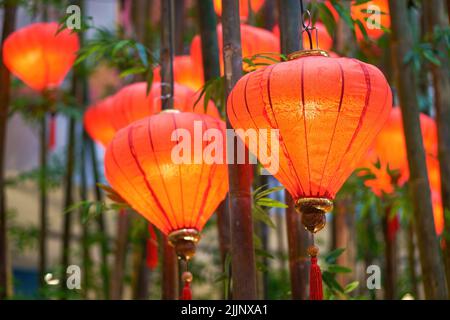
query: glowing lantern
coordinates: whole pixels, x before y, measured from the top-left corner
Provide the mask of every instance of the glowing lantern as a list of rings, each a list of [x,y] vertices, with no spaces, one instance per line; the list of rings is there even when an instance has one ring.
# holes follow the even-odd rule
[[[76,53],[79,48],[79,43],[77,35],[66,29],[57,34],[58,26],[57,22],[50,22],[48,23],[37,23],[29,25],[18,30],[9,35],[6,39],[3,46],[3,61],[5,65],[11,72],[14,75],[23,81],[29,87],[37,91],[45,91],[59,86],[62,82],[72,66],[76,58]],[[49,110],[52,115],[50,124],[49,143],[49,149],[53,148],[56,140],[55,135],[56,127],[55,116],[55,110]]]
[[[279,53],[279,41],[273,33],[264,29],[251,26],[245,24],[241,24],[241,38],[242,54],[243,58],[250,57],[257,54],[261,54],[266,56],[270,56],[273,58],[277,58],[277,56],[271,56],[271,53]],[[195,66],[199,66],[203,65],[202,59],[201,40],[200,35],[196,35],[192,41],[190,49],[190,54]],[[217,29],[221,71],[223,74],[223,50],[222,25],[218,24]],[[265,58],[258,58],[253,60],[254,63],[269,63]],[[244,62],[244,69],[248,71],[254,68]]]
[[[198,65],[194,65],[194,64],[190,56],[186,55],[187,56],[176,56],[174,59],[173,64],[174,80],[176,83],[184,85],[195,91],[199,90],[204,84],[203,73],[203,64]],[[160,82],[160,68],[159,66],[154,69],[154,82]]]
[[[157,113],[161,110],[161,83],[153,83],[150,91],[147,96],[147,83],[141,82],[123,87],[117,94],[93,106],[86,111],[84,119],[85,128],[92,138],[106,146],[117,131],[135,121]],[[212,101],[209,101],[205,113],[203,97],[194,108],[198,95],[190,89],[182,85],[174,84],[174,108],[181,111],[192,111],[203,114],[204,113],[219,118],[220,116],[217,109]]]
[[[223,199],[228,191],[227,166],[225,160],[225,123],[217,118],[199,114],[178,112],[173,109],[137,121],[117,133],[107,148],[105,158],[105,173],[110,184],[132,207],[165,234],[181,259],[188,260],[192,258],[203,226]],[[189,284],[191,276],[185,279],[184,297],[189,299],[190,293]]]
[[[246,20],[249,14],[249,7],[250,5],[252,11],[255,12],[259,11],[263,5],[264,4],[264,0],[239,0],[239,11],[241,19],[242,20]],[[214,7],[215,11],[218,16],[221,16],[222,12],[222,0],[214,0]]]
[[[72,33],[66,29],[57,34],[58,25],[55,21],[48,23],[35,23],[20,29],[13,33],[5,40],[3,48],[3,62],[11,72],[29,86],[35,90],[40,91],[57,87],[61,84],[76,59],[76,53],[79,48],[79,42],[76,33]]]
[[[380,197],[384,194],[391,194],[394,190],[395,185],[402,186],[409,178],[409,172],[404,134],[400,107],[392,108],[391,113],[387,122],[375,140],[373,147],[368,154],[362,166],[368,168],[375,177],[365,181],[365,185],[370,187],[375,194]],[[440,179],[439,162],[436,160],[437,156],[437,130],[435,122],[433,119],[424,114],[420,114],[420,121],[421,129],[426,156],[428,173],[431,190],[436,233],[441,235],[443,228],[443,214],[440,189],[441,184]],[[388,171],[388,166],[391,171],[398,171],[398,177],[391,177]],[[378,162],[378,167],[374,164]]]
[[[373,147],[362,166],[369,168],[376,178],[365,182],[367,186],[371,187],[376,195],[381,196],[383,192],[388,194],[393,192],[393,184],[400,186],[404,184],[409,178],[409,173],[404,134],[400,107],[392,109],[388,120],[378,136],[375,140]],[[425,151],[428,156],[437,157],[437,131],[435,121],[424,114],[420,114],[420,121]],[[398,170],[398,176],[393,183],[387,169],[389,165],[391,171]],[[379,167],[373,165],[379,160]]]
[[[358,20],[362,23],[365,28],[369,38],[373,39],[377,39],[381,37],[385,32],[382,28],[390,28],[389,4],[388,0],[374,0],[358,5],[352,4],[351,9],[351,15],[354,20]],[[359,27],[355,27],[356,35],[358,40],[363,40],[363,35],[360,30]]]
[[[331,50],[333,45],[333,41],[332,37],[328,33],[326,27],[320,22],[316,22],[314,26],[317,30],[318,40],[318,48],[316,44],[316,33],[314,29],[312,32],[312,39],[313,49],[317,49],[321,49],[327,51]],[[302,34],[303,38],[303,49],[309,49],[310,47],[309,38],[305,32]],[[272,31],[279,39],[280,36],[280,30],[278,25],[275,25]]]
[[[256,147],[238,132],[252,153],[256,155],[265,168],[271,173],[284,185],[295,201],[297,208],[302,214],[302,222],[310,232],[315,233],[325,226],[325,213],[332,209],[335,194],[356,167],[387,119],[392,105],[391,90],[383,74],[375,67],[355,59],[327,57],[325,52],[318,50],[291,53],[289,61],[269,66],[246,75],[239,80],[230,95],[227,104],[227,112],[231,125],[236,129],[255,129],[262,137],[269,129],[278,129],[279,139],[266,139],[267,152],[261,152],[262,145]],[[310,284],[310,299],[322,299],[322,284],[317,263],[318,248],[313,246],[308,250],[311,257]],[[278,166],[269,165],[278,154]],[[279,147],[279,152],[271,151]],[[272,153],[272,159],[266,155]]]

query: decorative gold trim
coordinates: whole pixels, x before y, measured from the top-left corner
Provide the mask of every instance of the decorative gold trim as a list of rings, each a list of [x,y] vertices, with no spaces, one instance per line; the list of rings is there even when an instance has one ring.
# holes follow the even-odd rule
[[[160,111],[160,113],[181,113],[181,111],[176,109],[168,109]]]
[[[301,198],[297,200],[295,206],[298,212],[300,212],[302,216],[302,222],[306,229],[312,233],[315,233],[319,231],[324,227],[326,223],[326,219],[325,214],[333,209],[333,201],[327,198],[321,198],[310,197],[306,198]]]
[[[200,240],[200,234],[198,230],[191,228],[187,228],[183,229],[180,229],[172,232],[168,235],[168,239],[169,243],[173,246],[178,257],[183,260],[189,260],[195,255],[197,242]]]
[[[292,60],[307,56],[320,56],[329,57],[329,55],[326,51],[319,49],[312,49],[308,50],[304,50],[296,51],[288,55],[288,60]]]

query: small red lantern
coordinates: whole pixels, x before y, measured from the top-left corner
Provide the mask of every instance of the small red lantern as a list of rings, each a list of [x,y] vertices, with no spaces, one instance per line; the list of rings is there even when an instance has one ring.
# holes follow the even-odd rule
[[[371,1],[368,1],[359,5],[352,3],[351,8],[351,17],[355,20],[359,20],[363,25],[367,33],[368,37],[375,40],[379,38],[384,34],[385,30],[390,28],[389,4],[388,0],[375,0]],[[356,36],[358,40],[363,40],[364,37],[359,27],[355,26]]]
[[[184,85],[195,91],[199,90],[204,85],[203,68],[203,64],[198,65],[194,65],[193,61],[189,55],[183,55],[174,57],[173,64],[174,82]],[[161,82],[160,77],[160,68],[158,65],[153,71],[154,77],[153,82]]]
[[[257,156],[262,164],[284,185],[294,199],[297,208],[302,214],[302,222],[309,231],[315,233],[325,226],[325,213],[332,209],[335,194],[356,167],[387,119],[392,106],[392,97],[390,87],[380,70],[373,66],[354,59],[344,58],[329,58],[325,52],[318,50],[308,50],[291,54],[288,61],[269,66],[246,75],[239,80],[230,95],[227,104],[227,112],[231,125],[236,129],[253,129],[260,133],[272,129],[278,129],[279,137],[273,144],[272,139],[267,139],[268,152],[261,152],[245,139],[246,144],[251,152]],[[310,278],[310,299],[322,299],[322,286],[319,268],[317,264],[317,247],[312,246],[309,250],[312,264]],[[270,160],[266,155],[279,147],[279,169],[266,165]]]
[[[12,73],[20,79],[27,85],[35,90],[40,91],[54,88],[59,86],[72,66],[76,58],[76,53],[79,48],[79,43],[77,35],[66,29],[58,33],[58,25],[55,21],[48,23],[34,23],[18,30],[8,36],[4,43],[3,50],[3,62]]]
[[[261,55],[271,56],[271,58],[278,58],[270,54],[279,53],[279,41],[273,33],[267,30],[244,24],[241,24],[241,38],[242,54],[243,58],[248,58],[257,54],[263,54]],[[201,40],[200,35],[196,35],[191,42],[190,54],[195,66],[199,66],[203,65],[202,59]],[[222,26],[220,23],[217,27],[217,31],[219,51],[221,72],[223,75],[223,49]],[[253,60],[254,63],[268,63],[268,61],[262,57]],[[253,67],[244,62],[244,68],[246,71],[253,70]]]

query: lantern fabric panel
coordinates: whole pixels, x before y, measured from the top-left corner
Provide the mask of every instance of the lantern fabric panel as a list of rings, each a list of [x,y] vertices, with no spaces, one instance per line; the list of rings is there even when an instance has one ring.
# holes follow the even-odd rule
[[[273,173],[288,190],[295,199],[302,197],[327,197],[332,199],[346,179],[350,175],[387,118],[392,104],[391,92],[383,75],[377,68],[354,59],[310,56],[276,64],[244,76],[237,84],[229,100],[227,110],[231,124],[235,129],[240,127],[259,129],[273,128],[279,129],[280,141],[280,170]]]
[[[76,33],[72,33],[66,29],[57,34],[58,25],[55,21],[48,23],[35,23],[20,29],[9,36],[5,41],[3,48],[3,61],[10,71],[27,85],[37,91],[58,87],[62,82],[72,66],[76,58],[76,53],[79,48],[79,42]]]
[[[239,13],[242,20],[246,20],[248,18],[249,12],[249,5],[250,5],[253,12],[258,12],[264,4],[264,0],[239,0]],[[214,7],[215,11],[218,16],[221,16],[222,12],[222,0],[214,0]]]
[[[223,121],[209,116],[190,113],[161,113],[156,115],[140,120],[119,131],[107,148],[105,159],[106,176],[112,187],[136,210],[166,234],[184,228],[193,228],[200,231],[208,219],[223,199],[228,189],[227,176],[227,166],[225,162],[221,164],[207,164],[203,161],[199,163],[175,164],[172,158],[172,152],[178,143],[173,130],[183,128],[194,138],[194,125],[195,121],[201,124],[204,131],[211,128],[218,130],[225,139],[225,125]],[[191,142],[191,151],[199,157],[210,142],[202,141],[201,145],[196,145],[192,138]]]
[[[280,48],[278,38],[270,31],[244,24],[241,24],[241,39],[242,57],[247,58],[257,54],[262,54],[277,59],[279,55],[273,56],[269,53],[279,53]],[[199,67],[203,65],[202,57],[201,40],[200,35],[196,35],[192,40],[190,48],[190,54],[194,65]],[[221,74],[223,74],[224,67],[223,62],[223,47],[222,26],[220,23],[217,27],[217,32]],[[252,61],[255,63],[268,63],[267,59],[261,58],[257,58]],[[244,62],[244,70],[248,71],[255,68]]]
[[[114,97],[108,97],[94,105],[88,108],[84,115],[84,126],[87,132],[92,139],[100,143],[105,147],[112,139],[116,131],[116,130],[109,120],[112,115],[108,115],[112,107]]]
[[[386,32],[382,29],[385,28],[390,29],[390,24],[389,5],[388,0],[375,0],[357,5],[353,2],[351,6],[351,17],[355,20],[360,20],[365,27],[368,37],[375,40],[381,37]],[[368,26],[370,21],[375,21],[377,20],[372,18],[373,13],[366,12],[370,9],[369,8],[377,6],[381,12],[380,15],[380,24],[383,28],[374,27],[372,28]],[[358,40],[363,40],[364,36],[357,26],[355,29],[356,36]]]
[[[195,91],[196,91],[202,88],[204,84],[203,68],[203,64],[198,65],[194,65],[193,61],[189,55],[183,55],[174,57],[173,64],[173,68],[174,80],[176,83],[184,85]],[[161,82],[160,73],[161,69],[159,65],[153,71],[154,82]]]

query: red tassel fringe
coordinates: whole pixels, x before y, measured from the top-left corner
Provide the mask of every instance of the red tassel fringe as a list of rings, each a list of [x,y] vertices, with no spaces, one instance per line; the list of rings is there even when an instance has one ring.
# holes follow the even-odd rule
[[[51,152],[53,150],[56,144],[56,115],[52,114],[51,113],[50,120],[49,130],[48,143],[48,148]]]
[[[148,229],[150,236],[147,240],[146,247],[147,250],[146,255],[146,264],[148,268],[152,270],[156,268],[158,264],[158,246],[157,237],[155,232],[153,226],[149,224]]]
[[[319,266],[317,263],[317,257],[311,257],[310,278],[310,300],[323,300],[323,295],[322,280],[321,271]]]
[[[190,282],[186,281],[185,282],[182,292],[181,300],[192,300],[192,291],[190,286]]]

